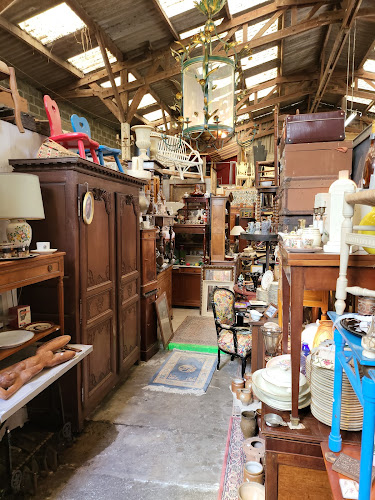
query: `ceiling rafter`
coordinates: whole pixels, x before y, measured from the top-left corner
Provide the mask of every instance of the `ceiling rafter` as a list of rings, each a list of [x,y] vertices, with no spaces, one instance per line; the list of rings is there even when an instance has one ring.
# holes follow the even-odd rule
[[[180,40],[180,36],[174,27],[172,23],[161,5],[159,0],[151,0],[152,3],[157,11],[159,15],[162,19],[164,23],[167,27],[169,31],[172,35],[175,41],[176,40]]]
[[[100,33],[103,39],[106,48],[115,56],[118,61],[124,61],[124,56],[120,49],[116,45],[113,41],[101,27],[89,16],[84,8],[79,4],[78,0],[65,0],[70,7],[94,33]]]
[[[339,31],[335,38],[335,40],[322,75],[319,82],[317,91],[310,108],[310,112],[316,111],[323,96],[345,44],[350,32],[350,29],[354,21],[356,14],[361,6],[362,0],[349,0],[346,8],[344,17]]]
[[[0,14],[4,13],[9,7],[17,1],[18,0],[0,0]]]
[[[24,31],[18,27],[7,21],[4,17],[0,16],[0,28],[6,31],[25,43],[30,47],[44,56],[50,60],[57,65],[64,69],[78,78],[82,78],[84,73],[65,60],[59,57],[54,54],[49,50],[41,43],[29,35]]]

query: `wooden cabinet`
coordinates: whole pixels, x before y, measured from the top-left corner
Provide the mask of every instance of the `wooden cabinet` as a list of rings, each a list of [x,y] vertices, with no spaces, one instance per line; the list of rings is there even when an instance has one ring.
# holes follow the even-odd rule
[[[186,267],[182,266],[176,269],[173,269],[172,292],[172,306],[191,306],[200,307],[200,297],[201,275],[201,268],[197,267]]]
[[[71,158],[12,160],[15,171],[39,175],[46,218],[41,221],[33,221],[33,241],[50,241],[52,247],[66,252],[64,284],[65,298],[65,332],[72,336],[74,342],[93,345],[93,353],[71,372],[69,387],[62,387],[67,396],[66,407],[76,427],[81,428],[85,417],[90,413],[117,382],[120,374],[125,372],[140,359],[140,252],[138,194],[143,182],[80,158]],[[43,288],[34,289],[29,298],[32,309],[37,313],[39,308],[56,313],[56,305]],[[85,224],[82,217],[82,201],[87,190],[94,194],[94,218],[90,225]]]
[[[142,229],[140,242],[141,244],[141,359],[147,361],[158,351],[159,347],[157,336],[157,322],[155,306],[155,302],[157,294],[157,288],[158,284],[156,272],[156,237],[157,229]]]
[[[230,208],[230,204],[227,197],[211,196],[211,207],[210,211],[211,217],[210,223],[211,235],[211,241],[210,250],[211,264],[225,261],[225,247],[226,239],[229,235]]]

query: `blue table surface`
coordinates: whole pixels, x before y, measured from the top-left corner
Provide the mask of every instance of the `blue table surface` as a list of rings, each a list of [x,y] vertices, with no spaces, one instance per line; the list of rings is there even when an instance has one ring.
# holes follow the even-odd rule
[[[375,366],[375,359],[371,359],[363,356],[363,349],[361,346],[361,337],[351,333],[347,330],[339,323],[336,326],[336,327],[348,345],[352,349],[353,354],[361,365],[368,366]],[[334,323],[338,317],[337,313],[329,310],[328,315],[329,317]],[[370,370],[370,374],[371,378],[375,381],[375,374],[371,373],[374,370]]]

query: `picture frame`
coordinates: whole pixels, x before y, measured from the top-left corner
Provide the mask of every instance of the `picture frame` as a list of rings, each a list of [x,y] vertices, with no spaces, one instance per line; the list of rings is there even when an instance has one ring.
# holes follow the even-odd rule
[[[218,287],[226,288],[232,291],[234,286],[234,281],[230,282],[226,281],[221,282],[212,280],[202,280],[201,297],[201,316],[213,316],[213,312],[211,303],[212,299],[212,295],[215,288]]]
[[[190,193],[194,191],[196,185],[199,185],[200,189],[204,194],[206,191],[206,182],[191,182],[193,183],[175,184],[170,184],[169,200],[171,201],[180,202],[183,198],[185,192]]]
[[[235,274],[235,270],[234,266],[230,266],[208,265],[204,265],[202,269],[202,281],[208,280],[212,281],[227,282],[227,281],[234,282]]]
[[[174,334],[173,329],[172,323],[170,317],[167,296],[165,291],[161,296],[156,299],[155,304],[160,332],[161,338],[163,345],[164,349],[166,349]]]
[[[92,223],[93,218],[94,214],[94,196],[92,192],[91,191],[87,191],[84,196],[83,198],[82,215],[84,223],[88,225]]]
[[[271,303],[270,303],[265,310],[263,314],[265,316],[270,319],[276,317],[278,313],[278,308],[275,304]]]

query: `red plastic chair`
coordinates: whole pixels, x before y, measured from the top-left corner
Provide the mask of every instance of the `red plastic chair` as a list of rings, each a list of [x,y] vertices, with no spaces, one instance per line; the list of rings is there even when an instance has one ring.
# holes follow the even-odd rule
[[[50,139],[60,144],[67,149],[78,149],[80,157],[86,159],[85,150],[89,148],[93,161],[99,165],[99,161],[95,151],[99,147],[99,143],[91,139],[87,134],[78,132],[64,133],[62,131],[59,109],[55,101],[51,99],[49,95],[44,95],[44,104],[50,127],[50,132],[51,134]]]

